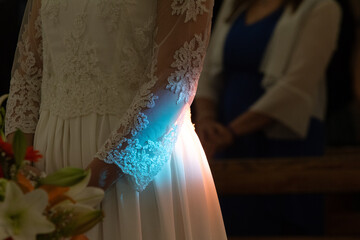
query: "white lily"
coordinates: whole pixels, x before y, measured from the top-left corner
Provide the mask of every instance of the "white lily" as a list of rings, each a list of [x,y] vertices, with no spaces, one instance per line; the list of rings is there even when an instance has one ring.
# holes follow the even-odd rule
[[[0,203],[0,239],[5,239],[10,237],[14,240],[36,240],[36,234],[49,233],[55,230],[55,226],[42,214],[48,203],[48,196],[45,191],[38,189],[26,194],[23,193],[16,183],[9,181],[6,186],[5,200]]]
[[[90,180],[91,174],[89,170],[87,174],[87,175],[82,181],[75,185],[69,188],[71,189],[65,194],[74,200],[75,200],[77,204],[80,204],[88,206],[93,207],[97,206],[102,200],[104,196],[104,192],[102,189],[93,187],[87,187],[88,184]]]

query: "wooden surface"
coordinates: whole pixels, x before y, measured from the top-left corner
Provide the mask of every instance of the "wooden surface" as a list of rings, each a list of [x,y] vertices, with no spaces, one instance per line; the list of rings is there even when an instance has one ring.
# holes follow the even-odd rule
[[[219,194],[283,194],[294,193],[298,194],[305,193],[349,193],[360,192],[360,148],[353,148],[349,148],[333,149],[329,150],[325,156],[321,157],[289,158],[270,159],[228,160],[218,160],[209,164],[211,168],[217,189]]]
[[[360,238],[360,237],[257,237],[251,238],[247,237],[243,238],[239,237],[231,237],[227,239],[230,240],[359,240]]]

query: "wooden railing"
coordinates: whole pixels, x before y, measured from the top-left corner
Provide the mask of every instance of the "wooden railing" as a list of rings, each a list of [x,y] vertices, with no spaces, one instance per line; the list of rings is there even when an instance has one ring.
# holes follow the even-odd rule
[[[309,237],[261,238],[228,238],[232,240],[273,240],[277,239],[298,240],[325,240],[323,239],[345,240],[360,239],[360,213],[343,211],[341,205],[352,199],[354,194],[360,194],[360,147],[348,147],[328,150],[324,157],[289,158],[267,159],[230,160],[214,161],[210,162],[211,167],[217,190],[220,195],[245,195],[254,194],[258,195],[277,194],[296,194],[319,193],[326,195],[326,216],[325,231],[328,237],[313,238]]]
[[[234,237],[236,238],[229,238],[229,240],[359,240],[359,237],[281,237],[283,238],[277,237],[259,238],[253,237],[255,238],[238,238]]]
[[[360,148],[347,148],[340,150],[330,150],[325,156],[321,157],[290,158],[268,159],[230,160],[216,161],[210,163],[213,175],[219,194],[260,194],[307,193],[349,193],[360,192]]]

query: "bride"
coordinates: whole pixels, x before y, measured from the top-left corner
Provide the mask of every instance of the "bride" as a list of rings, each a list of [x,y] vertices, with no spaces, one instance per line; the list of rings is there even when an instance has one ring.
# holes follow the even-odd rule
[[[88,234],[89,239],[149,240],[169,240],[173,239],[216,240],[226,239],[225,231],[214,185],[207,161],[190,119],[190,105],[194,97],[209,37],[213,0],[29,0],[19,40],[12,77],[6,117],[6,133],[10,141],[15,130],[20,129],[26,133],[28,142],[44,154],[44,159],[38,167],[48,173],[67,166],[90,168],[92,173],[91,185],[103,188],[107,192],[101,207],[105,211],[106,219]]]

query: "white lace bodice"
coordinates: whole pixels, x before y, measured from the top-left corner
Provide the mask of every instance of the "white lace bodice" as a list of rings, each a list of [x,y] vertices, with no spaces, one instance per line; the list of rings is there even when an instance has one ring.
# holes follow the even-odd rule
[[[158,172],[170,156],[176,137],[176,133],[182,122],[181,117],[193,100],[202,66],[208,40],[211,16],[212,0],[33,0],[28,3],[28,12],[21,35],[12,79],[6,124],[6,130],[8,134],[19,128],[28,133],[34,133],[39,113],[46,110],[64,119],[82,116],[91,113],[117,115],[121,120],[118,127],[96,156],[107,163],[114,163],[131,178],[138,190],[143,190]],[[100,169],[101,180],[107,173],[107,169]]]
[[[78,0],[73,3],[68,0],[43,0],[41,12],[43,25],[44,69],[42,84],[42,95],[41,110],[48,110],[62,118],[69,118],[84,115],[93,112],[101,114],[112,114],[121,117],[127,109],[140,86],[145,80],[147,64],[151,61],[151,44],[155,27],[154,21],[155,9],[154,4],[141,3],[148,11],[144,12],[139,6],[140,1],[99,0],[95,1]],[[135,19],[131,18],[130,13],[139,17]]]

